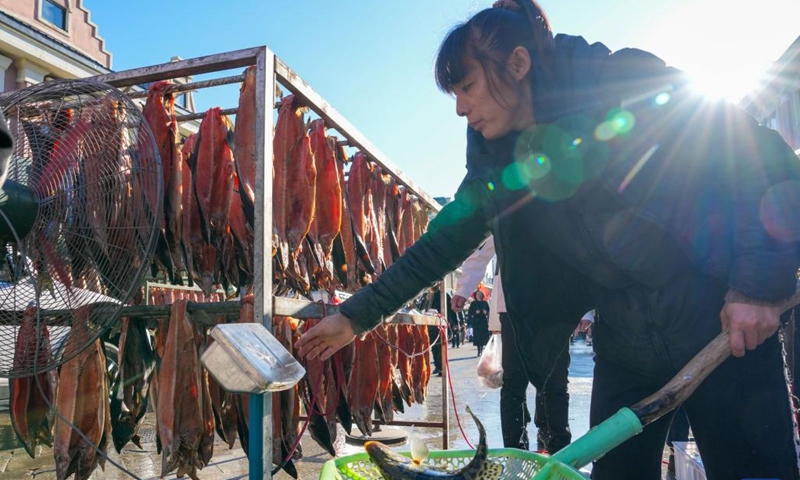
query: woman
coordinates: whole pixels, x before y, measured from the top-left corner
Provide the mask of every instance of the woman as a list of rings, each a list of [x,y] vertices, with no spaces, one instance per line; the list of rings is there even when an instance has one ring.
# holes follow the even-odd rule
[[[605,46],[567,35],[553,36],[547,18],[534,1],[501,1],[453,29],[443,41],[436,62],[437,84],[456,98],[456,113],[468,120],[467,174],[453,201],[441,210],[422,237],[378,279],[342,304],[340,314],[326,318],[298,341],[299,354],[327,358],[421,290],[454,269],[493,233],[515,345],[528,377],[538,389],[544,384],[582,314],[594,307],[603,315],[594,327],[595,366],[590,422],[594,425],[656,391],[723,328],[729,331],[733,358],[720,365],[684,404],[709,478],[798,478],[790,408],[777,335],[782,301],[794,294],[799,252],[800,169],[792,151],[775,132],[762,127],[732,105],[708,103],[690,93],[683,75],[645,51],[626,49],[612,54]],[[672,415],[666,415],[594,463],[594,479],[659,479],[661,455]]]
[[[488,326],[489,310],[489,304],[484,299],[483,291],[477,290],[473,293],[473,300],[470,305],[468,311],[468,322],[473,326],[473,343],[477,348],[477,355],[480,356],[484,347],[488,342],[490,335]]]

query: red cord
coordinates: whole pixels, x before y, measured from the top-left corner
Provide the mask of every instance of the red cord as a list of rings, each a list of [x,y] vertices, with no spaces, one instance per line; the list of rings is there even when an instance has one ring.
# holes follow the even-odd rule
[[[416,353],[409,353],[404,350],[397,345],[390,343],[388,339],[383,337],[379,332],[379,329],[371,330],[380,340],[391,348],[403,354],[408,358],[412,358],[423,355],[430,352],[431,348],[441,341],[441,335],[432,343],[430,344],[428,348],[420,352]],[[441,330],[443,328],[441,325],[437,327]],[[423,325],[412,325],[415,326],[425,326]],[[389,326],[393,326],[390,323]]]
[[[455,394],[453,387],[452,380],[451,372],[448,364],[447,373],[447,379],[450,387],[450,391],[455,417],[463,438],[471,450],[475,448],[471,443],[467,437],[462,426],[456,403]],[[440,339],[444,332],[444,328],[440,326]],[[447,343],[443,343],[443,348],[447,349]],[[449,354],[447,358],[449,365]]]
[[[291,459],[299,444],[305,431],[310,423],[310,418],[318,403],[318,397],[317,392],[312,392],[311,401],[306,413],[307,413],[305,422],[292,447],[285,458],[282,463],[285,464]],[[337,394],[336,399],[333,403],[333,405],[329,411],[325,412],[317,412],[318,415],[325,417],[335,411],[338,406],[338,403],[343,386],[340,383],[337,387]]]
[[[444,337],[446,333],[446,328],[440,324],[439,329],[439,335],[436,341],[433,342],[429,348],[422,352],[414,354],[409,354],[397,346],[393,345],[386,339],[381,336],[378,330],[374,330],[375,334],[385,343],[391,347],[396,349],[400,352],[410,357],[418,356],[429,352],[431,347],[432,347]],[[450,388],[451,397],[457,423],[461,432],[462,436],[470,448],[474,450],[474,447],[468,439],[461,423],[456,404],[454,391],[451,378],[449,365],[447,371],[447,378]],[[442,341],[442,347],[447,349],[447,343]],[[449,364],[449,356],[447,356],[448,362]]]
[[[280,464],[285,465],[291,459],[300,443],[303,435],[310,423],[310,418],[318,403],[318,392],[314,392],[308,384],[308,389],[312,391],[311,400],[307,410],[306,419],[293,445],[289,450],[287,455]],[[337,386],[337,393],[336,398],[328,412],[317,412],[318,415],[325,417],[334,412],[338,406],[340,395],[344,387],[340,382]],[[322,304],[322,309],[323,319],[327,314],[327,306],[321,299],[318,303]],[[298,394],[300,394],[298,386]]]
[[[373,331],[379,339],[390,347],[397,350],[410,358],[422,355],[428,353],[433,346],[437,344],[446,335],[445,326],[439,325],[439,337],[425,350],[418,353],[409,354],[398,346],[393,344],[387,339],[382,336],[377,329]],[[317,403],[318,398],[315,391],[312,395],[312,399],[307,418],[294,444],[283,462],[285,464],[290,460],[300,442],[301,438],[310,422],[310,415]],[[475,448],[468,439],[461,423],[456,404],[454,391],[449,366],[447,369],[447,378],[450,388],[451,397],[457,423],[463,437],[470,449]],[[338,404],[338,397],[334,403],[333,409],[328,412],[318,414],[325,416],[333,412]],[[442,341],[442,347],[447,349],[447,343]],[[343,385],[338,385],[337,389],[340,393]],[[325,314],[325,304],[321,302],[323,306],[323,317]]]
[[[287,455],[282,461],[276,470],[279,471],[282,465],[286,465],[292,458],[296,450],[299,445],[303,435],[308,426],[310,422],[310,413],[306,419],[293,445],[289,450]],[[316,402],[316,398],[312,398],[312,400],[310,408],[313,409]],[[272,473],[274,476],[277,472]],[[273,439],[274,437],[274,431],[273,433]]]

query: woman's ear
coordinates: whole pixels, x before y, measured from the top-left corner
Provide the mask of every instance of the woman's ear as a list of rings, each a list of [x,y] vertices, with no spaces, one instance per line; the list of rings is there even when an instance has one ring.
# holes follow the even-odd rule
[[[517,46],[512,52],[509,57],[508,63],[508,67],[514,79],[519,81],[526,77],[531,68],[532,61],[529,53],[527,49],[521,46]]]

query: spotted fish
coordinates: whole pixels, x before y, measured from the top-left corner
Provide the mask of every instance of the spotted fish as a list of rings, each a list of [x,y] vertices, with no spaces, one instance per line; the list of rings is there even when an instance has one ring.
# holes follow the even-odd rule
[[[474,457],[468,464],[461,469],[452,471],[433,468],[422,464],[425,454],[420,459],[416,454],[409,458],[396,453],[382,443],[374,441],[365,442],[365,449],[374,464],[386,480],[496,480],[500,478],[503,471],[503,465],[487,460],[488,452],[484,427],[467,406],[467,411],[473,418],[478,428],[480,437],[479,444]]]

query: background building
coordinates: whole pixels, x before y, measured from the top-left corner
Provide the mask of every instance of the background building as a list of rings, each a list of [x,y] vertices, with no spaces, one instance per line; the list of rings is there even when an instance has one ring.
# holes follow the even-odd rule
[[[91,20],[90,12],[84,8],[82,0],[0,0],[0,90],[9,91],[33,85],[49,79],[86,77],[111,72],[112,56],[105,48],[105,42],[99,34],[97,26]]]
[[[106,50],[104,39],[100,36],[98,26],[92,22],[90,11],[83,6],[83,0],[0,0],[0,93],[21,89],[51,79],[83,78],[112,72],[112,54]],[[177,115],[195,112],[192,91],[176,94],[176,111]],[[182,134],[186,135],[197,131],[198,122],[181,123]],[[191,82],[191,76],[175,80],[179,83]],[[169,61],[179,61],[180,57],[175,56]],[[140,85],[143,90],[150,85]]]
[[[753,116],[762,124],[778,131],[784,139],[796,152],[800,154],[800,38],[799,36],[770,69],[764,83],[741,101],[740,106]]]

